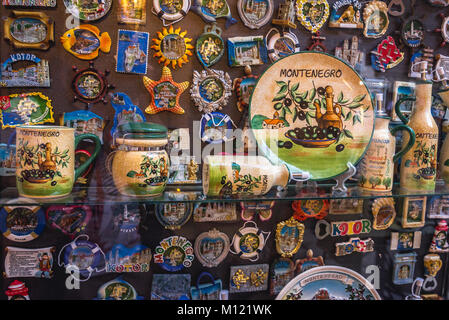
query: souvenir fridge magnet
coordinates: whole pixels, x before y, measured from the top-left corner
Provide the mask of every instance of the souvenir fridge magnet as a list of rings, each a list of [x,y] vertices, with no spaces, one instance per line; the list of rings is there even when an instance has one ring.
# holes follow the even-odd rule
[[[208,268],[217,267],[227,256],[229,252],[230,246],[230,242],[228,237],[225,233],[221,232],[216,229],[212,229],[212,230],[202,233],[196,238],[194,248],[196,256],[198,260],[203,266]]]
[[[32,249],[12,247],[5,247],[4,275],[6,278],[27,277],[45,278],[50,279],[53,275],[54,271],[52,270],[53,266],[53,252],[55,251],[55,247],[49,247]]]
[[[345,39],[342,47],[335,47],[335,56],[345,61],[351,65],[356,71],[361,71],[364,65],[365,61],[365,53],[359,49],[359,40],[357,36],[353,36],[350,44],[349,39]]]
[[[8,287],[5,293],[8,298],[8,300],[30,300],[29,293],[29,291],[25,284],[25,283],[22,282],[17,280],[14,280]]]
[[[414,252],[409,253],[397,253],[394,255],[393,278],[393,283],[397,285],[408,284],[412,283],[414,278],[414,272],[416,261],[417,254]]]
[[[428,254],[424,256],[425,280],[423,284],[422,289],[425,291],[431,291],[436,289],[437,285],[436,277],[438,273],[442,267],[443,262],[438,254]]]
[[[29,92],[31,93],[12,94],[8,96],[0,96],[0,120],[2,125],[2,129],[8,128],[13,128],[19,125],[34,125],[46,123],[54,123],[53,112],[53,107],[50,99],[46,96],[39,92]]]
[[[10,42],[16,50],[24,48],[28,49],[45,50],[49,49],[51,43],[54,42],[54,20],[42,12],[37,12],[15,11],[13,9],[11,16],[4,20],[4,38]]]
[[[31,7],[55,7],[57,1],[55,0],[37,0],[33,1],[25,0],[3,0],[2,3],[5,6],[19,6],[26,7],[24,6]]]
[[[226,142],[232,140],[233,133],[232,130],[234,126],[232,120],[228,115],[218,112],[212,112],[203,115],[200,122],[200,137],[201,141],[209,143],[221,143]]]
[[[99,19],[105,16],[109,11],[112,5],[112,0],[101,0],[96,2],[92,2],[72,0],[63,0],[65,6],[68,13],[69,13],[76,18],[86,21],[94,21]]]
[[[253,265],[231,266],[230,277],[229,292],[233,293],[254,292],[267,290],[268,286],[268,280],[269,264],[251,264]]]
[[[359,29],[363,28],[361,4],[358,0],[339,0],[332,5],[332,9],[329,21],[329,27],[342,28],[349,28],[353,29],[355,28]]]
[[[403,2],[403,0],[392,0],[389,2],[388,9],[388,13],[393,16],[401,16],[404,14],[405,10],[405,6]],[[398,10],[400,11],[393,9],[393,6],[401,8]]]
[[[237,4],[238,13],[244,25],[251,29],[258,29],[267,24],[270,20],[272,16],[274,8],[273,0],[239,0]]]
[[[396,212],[393,198],[378,198],[374,200],[372,207],[373,222],[372,227],[375,230],[386,230],[391,226],[394,221],[396,216]]]
[[[44,211],[39,207],[35,201],[27,198],[20,198],[8,201],[6,205],[0,210],[0,231],[6,239],[17,242],[27,242],[35,239],[41,234],[46,224]]]
[[[428,66],[427,71],[426,79],[431,79],[433,78],[432,69],[433,71],[434,53],[434,49],[429,47],[425,46],[417,49],[412,55],[410,59],[410,64],[408,76],[411,78],[416,78],[421,79],[421,71],[419,67],[422,61],[426,61]],[[433,81],[437,81],[439,80],[433,79]]]
[[[345,221],[334,221],[330,223],[324,220],[318,220],[315,226],[315,235],[318,240],[321,240],[330,235],[334,237],[339,236],[343,236],[364,234],[370,233],[372,229],[371,221],[367,219],[359,219],[361,220]],[[324,235],[321,231],[323,224],[325,227],[325,232]]]
[[[199,60],[204,67],[209,68],[220,60],[224,53],[225,48],[225,44],[221,36],[222,30],[218,27],[216,23],[209,25],[205,25],[203,33],[197,38],[195,48],[197,56]]]
[[[383,1],[377,0],[373,0],[365,6],[363,11],[364,27],[364,36],[368,38],[379,38],[385,34],[388,28],[389,24],[388,11],[387,4]]]
[[[287,283],[294,277],[295,271],[295,266],[292,260],[287,258],[278,258],[273,262],[271,266],[270,281],[270,295],[274,295],[278,294]]]
[[[316,33],[325,23],[329,17],[329,5],[327,0],[296,0],[297,18],[306,29],[312,33]]]
[[[295,218],[291,217],[290,219],[281,222],[277,224],[276,231],[276,251],[283,257],[292,257],[300,248],[303,240],[304,232],[305,228],[303,224],[296,220]]]
[[[85,205],[74,205],[66,206],[54,205],[47,208],[47,212],[46,213],[48,222],[50,226],[61,231],[65,234],[73,237],[78,234],[83,232],[88,224],[92,216],[92,210],[89,206]]]
[[[429,252],[434,253],[442,253],[449,252],[448,231],[448,226],[446,221],[444,220],[440,220],[435,228],[435,229],[432,241],[429,250]]]
[[[401,38],[403,43],[407,46],[412,48],[416,48],[422,45],[424,40],[424,35],[425,31],[423,22],[421,20],[414,18],[410,18],[404,22],[401,28]]]
[[[111,131],[110,130],[111,137],[114,137],[117,127],[122,124],[129,122],[145,122],[145,116],[141,109],[137,106],[133,104],[131,98],[124,93],[118,92],[113,94],[110,102],[115,112],[113,120],[113,125]]]
[[[278,25],[282,27],[282,29],[289,28],[296,29],[297,27],[296,22],[295,24],[296,13],[295,0],[284,0],[284,2],[279,4],[278,8],[278,12],[276,18],[272,20],[272,24],[274,25]]]
[[[415,90],[416,84],[415,82],[395,81],[393,87],[393,92],[392,105],[395,105],[399,99],[407,97],[415,97]],[[401,104],[401,112],[405,117],[409,118],[411,114],[415,104],[415,102],[411,100],[408,100]],[[399,117],[393,107],[392,112],[392,121],[401,121]]]
[[[191,280],[191,274],[153,274],[152,284],[151,289],[151,300],[189,300],[189,295]]]
[[[128,73],[147,74],[148,47],[149,45],[149,33],[129,30],[118,30],[118,38],[116,62],[116,72]]]
[[[86,110],[76,110],[78,111],[67,112],[63,114],[62,120],[61,124],[68,127],[75,128],[75,136],[83,133],[90,133],[96,135],[103,143],[103,131],[105,124],[104,119],[98,115],[90,111]]]
[[[318,256],[314,257],[312,249],[308,249],[306,253],[306,257],[302,259],[297,259],[295,262],[295,267],[296,271],[298,274],[306,271],[310,269],[324,265],[324,261],[322,256]]]
[[[247,221],[253,220],[256,213],[261,221],[267,221],[271,218],[272,214],[272,209],[276,201],[263,201],[251,202],[245,201],[240,203],[241,207],[241,216],[242,220]]]
[[[434,196],[429,199],[429,211],[427,217],[430,219],[449,219],[449,197],[445,196]]]
[[[48,60],[38,58],[36,55],[28,53],[16,53],[10,55],[8,59],[1,65],[0,76],[0,87],[50,87],[50,77]],[[17,63],[25,63],[28,65],[17,70],[12,67]]]
[[[146,24],[146,0],[119,0],[118,3],[119,7],[117,11],[117,18],[119,23],[129,24],[144,25]]]
[[[330,200],[329,210],[329,214],[334,215],[358,214],[363,214],[363,200],[359,199],[354,199],[348,198],[346,199],[334,199]]]
[[[172,197],[168,197],[176,201],[173,201],[166,203],[157,204],[155,207],[155,211],[156,217],[159,222],[165,229],[174,230],[179,230],[190,218],[193,212],[194,204],[189,202],[179,202],[175,200],[182,200],[184,197],[184,195],[180,197],[175,195]]]
[[[371,51],[371,62],[372,66],[376,71],[383,72],[396,66],[403,61],[404,57],[404,53],[400,51],[396,44],[394,40],[391,36],[389,36],[377,45],[375,50]]]
[[[150,264],[152,256],[151,249],[144,245],[138,244],[132,247],[127,247],[121,244],[115,244],[106,255],[106,266],[105,268],[106,272],[120,273],[127,272],[139,273],[142,272],[150,272]]]
[[[229,300],[224,298],[225,294],[222,290],[222,283],[221,279],[215,279],[210,273],[206,272],[202,272],[198,277],[197,281],[196,286],[192,286],[190,290],[192,300]],[[204,282],[202,279],[209,278],[209,282]]]
[[[244,73],[245,71],[245,76],[238,78],[233,79],[233,90],[235,91],[237,98],[237,107],[239,111],[244,114],[248,112],[248,109],[251,95],[254,89],[257,82],[258,75],[252,75],[252,71],[250,66],[245,66]]]
[[[136,290],[129,282],[125,281],[120,277],[118,277],[101,285],[97,292],[97,296],[94,300],[143,300],[143,297],[138,295]]]
[[[164,111],[169,111],[178,114],[183,114],[185,113],[184,109],[180,106],[179,101],[180,95],[189,87],[189,82],[185,81],[181,83],[178,83],[173,80],[171,72],[168,67],[164,66],[162,69],[162,73],[161,78],[157,81],[151,79],[145,76],[143,78],[143,82],[151,97],[151,102],[145,110],[146,113],[151,114],[155,114]]]
[[[307,49],[308,51],[323,52],[323,53],[327,51],[327,49],[323,42],[325,39],[326,41],[326,37],[321,36],[320,32],[314,33],[311,37],[312,42],[311,43]]]
[[[171,236],[162,240],[155,250],[154,257],[154,263],[159,264],[164,270],[172,272],[179,271],[192,266],[192,262],[194,259],[194,250],[191,242],[184,237],[180,236]]]
[[[65,50],[81,60],[91,60],[97,58],[100,50],[105,53],[109,53],[111,45],[111,38],[107,32],[100,33],[100,30],[95,26],[88,24],[83,24],[67,31],[60,38],[62,45]]]
[[[196,107],[197,106],[199,111],[206,113],[210,113],[214,111],[221,110],[227,103],[231,95],[232,83],[231,79],[228,73],[220,70],[207,69],[200,72],[194,70],[192,84],[190,91],[191,97]]]
[[[225,27],[227,28],[233,24],[234,24],[238,21],[232,17],[230,8],[226,0],[194,0],[194,4],[191,9],[196,13],[202,17],[205,22],[210,23],[216,22],[216,19],[221,18],[226,18],[226,22]]]
[[[314,218],[318,220],[322,219],[328,215],[329,209],[329,200],[309,199],[311,200],[296,200],[292,202],[292,208],[294,212],[293,215],[294,218],[300,221],[304,221],[309,218]]]
[[[258,260],[260,254],[265,246],[267,240],[271,232],[265,232],[261,230],[257,227],[256,223],[251,221],[244,222],[244,224],[234,236],[231,245],[233,249],[230,249],[230,252],[239,256],[243,259],[249,260],[253,262]]]
[[[180,67],[184,64],[188,62],[188,56],[192,55],[191,49],[195,48],[190,44],[193,39],[185,37],[187,31],[181,32],[181,28],[174,29],[171,25],[168,30],[164,26],[162,32],[157,31],[157,38],[152,38],[153,44],[151,48],[155,50],[153,57],[157,58],[159,63],[165,66],[171,65],[172,68]]]
[[[178,22],[185,17],[190,9],[191,4],[191,0],[179,0],[175,1],[169,0],[153,0],[153,5],[152,12],[159,18],[163,21],[163,25],[167,26]]]
[[[236,203],[232,202],[211,202],[199,204],[195,207],[193,216],[194,222],[231,222],[237,220],[237,214]]]
[[[391,239],[390,250],[406,251],[407,250],[418,249],[421,245],[422,231],[416,231],[414,232],[391,232]]]
[[[271,62],[275,62],[281,58],[300,51],[300,45],[299,41],[297,37],[294,33],[287,31],[280,32],[275,28],[271,28],[268,32],[265,38],[267,48],[267,52]]]
[[[426,200],[426,197],[406,197],[403,199],[402,210],[402,228],[416,228],[421,227],[425,225]]]
[[[109,73],[109,71],[102,72],[95,68],[93,62],[89,60],[89,67],[84,69],[79,69],[74,66],[73,68],[75,75],[72,81],[72,90],[74,93],[74,100],[77,101],[78,100],[87,104],[91,105],[101,101],[104,103],[108,102],[105,97],[107,93],[113,86],[108,83],[107,76]]]
[[[440,33],[441,34],[442,42],[440,43],[440,47],[444,47],[449,41],[449,15],[444,15],[446,14],[442,13],[439,15],[442,21],[441,24],[442,25],[438,28],[434,29],[434,32]]]
[[[359,238],[350,238],[349,241],[345,242],[336,243],[335,246],[336,246],[336,250],[335,255],[338,256],[343,256],[351,254],[355,252],[363,253],[372,252],[374,251],[374,241],[370,238],[363,240]]]
[[[82,234],[69,243],[64,246],[59,253],[58,258],[58,265],[61,267],[78,269],[79,275],[79,281],[87,281],[93,273],[100,272],[105,270],[105,256],[98,244],[91,242],[86,234]],[[76,277],[73,273],[72,277]]]
[[[228,38],[227,42],[228,54],[228,62],[230,67],[239,67],[249,65],[261,65],[267,63],[268,59],[267,54],[267,50],[263,36],[245,36],[243,37],[236,37]]]

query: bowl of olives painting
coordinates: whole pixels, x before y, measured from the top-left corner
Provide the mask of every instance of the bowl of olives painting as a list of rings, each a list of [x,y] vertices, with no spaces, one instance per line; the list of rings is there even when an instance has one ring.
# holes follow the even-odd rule
[[[250,107],[250,125],[259,148],[271,160],[287,163],[293,172],[297,171],[308,172],[312,180],[323,180],[332,178],[347,171],[349,163],[356,165],[362,157],[370,142],[374,127],[374,108],[368,89],[359,75],[346,63],[330,55],[316,52],[300,52],[277,61],[259,78],[251,98]]]

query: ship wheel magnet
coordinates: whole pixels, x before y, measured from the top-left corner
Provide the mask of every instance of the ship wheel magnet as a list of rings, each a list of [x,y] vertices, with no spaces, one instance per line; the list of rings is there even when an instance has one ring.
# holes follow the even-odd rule
[[[434,30],[434,32],[442,33],[441,34],[442,40],[443,40],[440,45],[440,47],[444,47],[449,41],[449,16],[444,15],[446,14],[441,13],[440,16],[442,20],[441,27]]]
[[[106,78],[110,71],[101,72],[94,67],[94,63],[90,60],[88,68],[80,70],[75,66],[71,67],[76,73],[72,81],[72,89],[75,95],[73,100],[77,101],[78,100],[88,104],[93,104],[101,101],[104,103],[108,103],[105,97],[109,89],[113,88],[113,86],[109,84]]]
[[[154,44],[150,47],[156,51],[153,56],[159,59],[158,62],[166,66],[171,65],[174,70],[177,66],[179,67],[188,62],[188,56],[192,56],[192,49],[194,48],[190,43],[193,39],[185,37],[187,31],[181,32],[181,28],[174,29],[171,25],[167,31],[167,28],[163,28],[162,32],[157,31],[157,38],[152,39],[153,43]]]

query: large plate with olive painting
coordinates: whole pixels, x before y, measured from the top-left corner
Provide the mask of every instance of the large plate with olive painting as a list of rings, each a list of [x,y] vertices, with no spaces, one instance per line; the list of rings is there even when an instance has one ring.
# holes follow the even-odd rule
[[[346,172],[349,163],[356,165],[364,154],[370,142],[374,127],[374,108],[368,89],[359,75],[346,63],[330,55],[314,52],[299,52],[277,61],[259,78],[252,95],[250,103],[250,125],[260,150],[273,162],[281,161],[288,165],[293,173],[308,172],[311,180],[323,180],[332,178]]]

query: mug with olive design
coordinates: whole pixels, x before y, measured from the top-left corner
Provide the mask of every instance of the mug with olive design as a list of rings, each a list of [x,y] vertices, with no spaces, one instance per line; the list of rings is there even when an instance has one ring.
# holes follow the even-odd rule
[[[75,136],[75,129],[62,126],[33,126],[25,125],[16,127],[16,161],[17,165],[16,174],[16,180],[18,191],[21,196],[43,198],[49,198],[66,196],[71,193],[74,183],[79,176],[86,170],[97,155],[101,147],[101,143],[98,137],[93,134],[82,134]],[[89,139],[94,141],[96,145],[95,150],[88,160],[75,169],[75,150],[79,142],[84,139]]]

